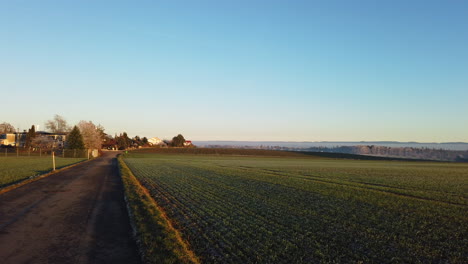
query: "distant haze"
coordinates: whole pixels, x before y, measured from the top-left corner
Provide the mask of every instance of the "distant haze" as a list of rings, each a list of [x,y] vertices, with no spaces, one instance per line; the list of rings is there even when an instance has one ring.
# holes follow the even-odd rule
[[[192,141],[196,146],[203,147],[216,146],[214,145],[223,146],[229,146],[240,147],[244,146],[253,147],[271,147],[275,146],[293,148],[327,147],[351,146],[364,145],[371,145],[391,147],[403,147],[424,148],[428,148],[463,151],[468,150],[468,143],[460,142],[438,143],[429,143],[407,142],[376,141],[368,142],[363,141],[359,142],[292,142],[270,141]]]

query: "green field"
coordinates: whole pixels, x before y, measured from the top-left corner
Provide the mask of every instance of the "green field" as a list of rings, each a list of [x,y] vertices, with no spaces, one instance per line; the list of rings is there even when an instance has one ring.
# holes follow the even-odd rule
[[[125,162],[162,208],[203,263],[359,263],[465,263],[468,259],[468,164],[418,162],[350,160],[300,156],[275,157],[174,154],[131,153],[124,155]]]
[[[49,156],[45,157],[0,157],[0,188],[1,188],[28,178],[30,178],[52,171],[52,158]],[[56,157],[56,169],[60,168],[85,160],[82,158],[66,158]]]

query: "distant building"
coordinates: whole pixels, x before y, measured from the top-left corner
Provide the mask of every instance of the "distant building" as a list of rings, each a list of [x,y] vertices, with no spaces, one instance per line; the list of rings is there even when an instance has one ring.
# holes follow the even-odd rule
[[[3,146],[8,146],[12,147],[16,146],[19,141],[19,139],[17,135],[17,133],[7,133],[5,134],[0,134],[0,145]]]
[[[154,137],[149,139],[148,138],[148,143],[153,146],[158,146],[165,145],[165,143],[160,139],[156,137]]]
[[[193,145],[192,142],[193,141],[187,140],[184,142],[184,147],[192,146]]]
[[[64,147],[67,135],[67,133],[52,133],[43,131],[39,131],[37,132],[36,133],[36,139],[34,140],[37,140],[37,138],[41,138],[44,140],[48,139],[51,143],[50,145],[51,147],[52,148],[62,148]]]
[[[33,145],[38,145],[38,147],[49,148],[62,148],[66,140],[66,133],[51,133],[43,131],[36,132],[36,136],[33,141]],[[27,132],[21,132],[17,133],[0,134],[0,146],[21,147],[25,147],[26,143]]]
[[[60,148],[58,149],[64,148],[66,140],[67,134],[68,133],[53,133],[42,131],[37,131],[35,136],[31,143],[33,147],[43,148],[44,149],[53,149]],[[24,148],[26,141],[26,133],[25,131],[23,139],[20,146]]]

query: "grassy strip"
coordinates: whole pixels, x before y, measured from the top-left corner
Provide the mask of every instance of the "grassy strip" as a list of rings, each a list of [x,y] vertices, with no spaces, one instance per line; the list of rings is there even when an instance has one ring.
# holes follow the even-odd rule
[[[32,178],[28,178],[12,184],[0,188],[0,194],[2,194],[10,191],[30,183],[41,179],[57,173],[71,168],[83,163],[91,161],[92,160],[85,160],[78,162],[71,165],[60,168],[41,175],[36,176]]]
[[[7,186],[16,184],[26,179],[34,178],[43,174],[46,174],[52,171],[52,158],[46,157],[14,157],[10,158],[0,157],[0,189]],[[73,159],[57,157],[55,160],[56,168],[58,169],[77,163],[86,159]]]
[[[158,206],[154,200],[150,195],[147,189],[142,186],[125,163],[120,155],[118,161],[120,171],[124,186],[125,194],[125,198],[132,223],[132,227],[136,236],[142,258],[145,263],[201,263],[195,255],[189,248],[188,244],[182,238],[179,232],[173,226],[162,208]]]

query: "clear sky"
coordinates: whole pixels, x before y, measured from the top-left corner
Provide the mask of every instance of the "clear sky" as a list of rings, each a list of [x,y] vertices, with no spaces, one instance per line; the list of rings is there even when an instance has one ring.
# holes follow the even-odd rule
[[[385,140],[429,142],[468,141],[468,1],[461,0],[419,1],[332,0],[316,1],[257,0],[135,1],[0,0],[0,73],[1,109],[0,122],[8,122],[24,130],[35,124],[42,125],[56,114],[63,115],[72,125],[84,119],[103,125],[110,134],[125,131],[131,136],[170,138],[179,133],[192,140],[356,141],[367,140]]]

